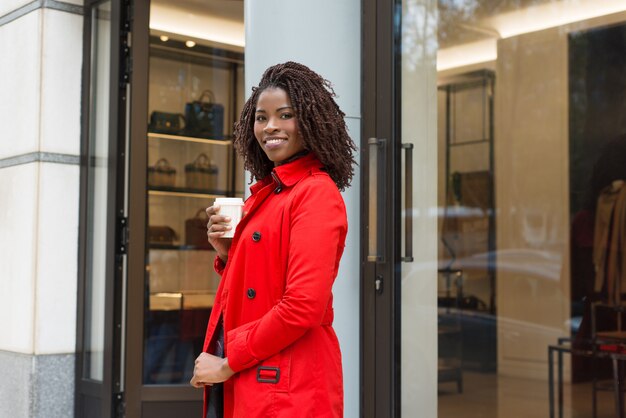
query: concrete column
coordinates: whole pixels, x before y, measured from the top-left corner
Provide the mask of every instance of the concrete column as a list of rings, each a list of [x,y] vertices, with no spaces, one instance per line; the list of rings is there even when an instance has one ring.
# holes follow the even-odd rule
[[[257,84],[264,70],[271,65],[287,61],[295,61],[306,65],[332,82],[338,97],[337,102],[346,114],[346,123],[354,142],[360,144],[361,102],[360,94],[361,84],[361,1],[357,0],[304,2],[281,0],[245,1],[245,21],[246,33],[245,66],[246,98],[252,86]],[[360,371],[359,297],[360,199],[360,167],[356,167],[356,174],[351,187],[342,194],[347,205],[349,229],[345,250],[334,289],[335,329],[339,338],[343,356],[345,417],[359,417]]]
[[[9,0],[0,3],[0,80],[2,93],[0,99],[0,273],[0,400],[0,416],[17,418],[36,417],[73,417],[77,262],[80,128],[80,101],[82,54],[82,0],[54,1]]]

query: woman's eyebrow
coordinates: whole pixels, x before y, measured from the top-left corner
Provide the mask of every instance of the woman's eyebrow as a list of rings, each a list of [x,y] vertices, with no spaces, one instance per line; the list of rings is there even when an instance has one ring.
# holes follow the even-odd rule
[[[280,111],[288,109],[291,110],[293,110],[292,106],[284,106],[276,109],[276,111]],[[257,108],[255,111],[255,113],[266,113],[266,111],[262,109]]]

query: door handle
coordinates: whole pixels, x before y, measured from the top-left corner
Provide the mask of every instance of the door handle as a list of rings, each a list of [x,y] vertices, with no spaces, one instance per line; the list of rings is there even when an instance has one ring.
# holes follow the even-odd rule
[[[367,260],[370,262],[384,262],[384,257],[381,250],[384,246],[384,232],[381,228],[386,220],[385,213],[385,201],[381,197],[381,191],[385,186],[386,182],[384,181],[386,174],[384,153],[386,149],[387,139],[369,138],[368,141],[369,161],[368,208],[368,254]],[[384,221],[379,223],[379,219]]]
[[[414,262],[412,245],[413,243],[412,235],[413,229],[413,187],[412,183],[413,163],[413,151],[414,145],[411,143],[405,143],[401,145],[405,152],[405,191],[404,195],[405,201],[404,213],[405,223],[405,254],[402,258],[402,262]]]

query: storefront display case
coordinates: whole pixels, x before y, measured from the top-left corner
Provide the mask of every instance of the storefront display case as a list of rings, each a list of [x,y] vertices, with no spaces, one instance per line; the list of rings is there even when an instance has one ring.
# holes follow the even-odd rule
[[[243,171],[235,156],[232,139],[232,126],[241,106],[243,79],[243,54],[200,45],[189,46],[175,40],[152,37],[150,44],[148,105],[148,122],[146,259],[144,323],[144,384],[187,384],[192,375],[194,359],[201,352],[206,326],[220,278],[213,270],[214,251],[207,241],[207,218],[205,210],[218,197],[243,196]]]

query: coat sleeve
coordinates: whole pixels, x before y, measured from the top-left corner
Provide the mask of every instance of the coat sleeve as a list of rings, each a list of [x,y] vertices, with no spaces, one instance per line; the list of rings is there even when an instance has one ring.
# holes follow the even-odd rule
[[[223,260],[218,256],[216,254],[214,261],[214,269],[217,274],[221,276],[223,275],[223,272],[225,268],[225,264]]]
[[[236,372],[246,369],[280,352],[306,333],[310,328],[321,325],[328,304],[339,261],[344,248],[347,225],[345,205],[335,185],[326,177],[313,176],[307,183],[293,191],[295,195],[290,208],[291,216],[286,285],[282,299],[268,312],[258,320],[234,329],[228,333],[227,355],[230,367]]]

